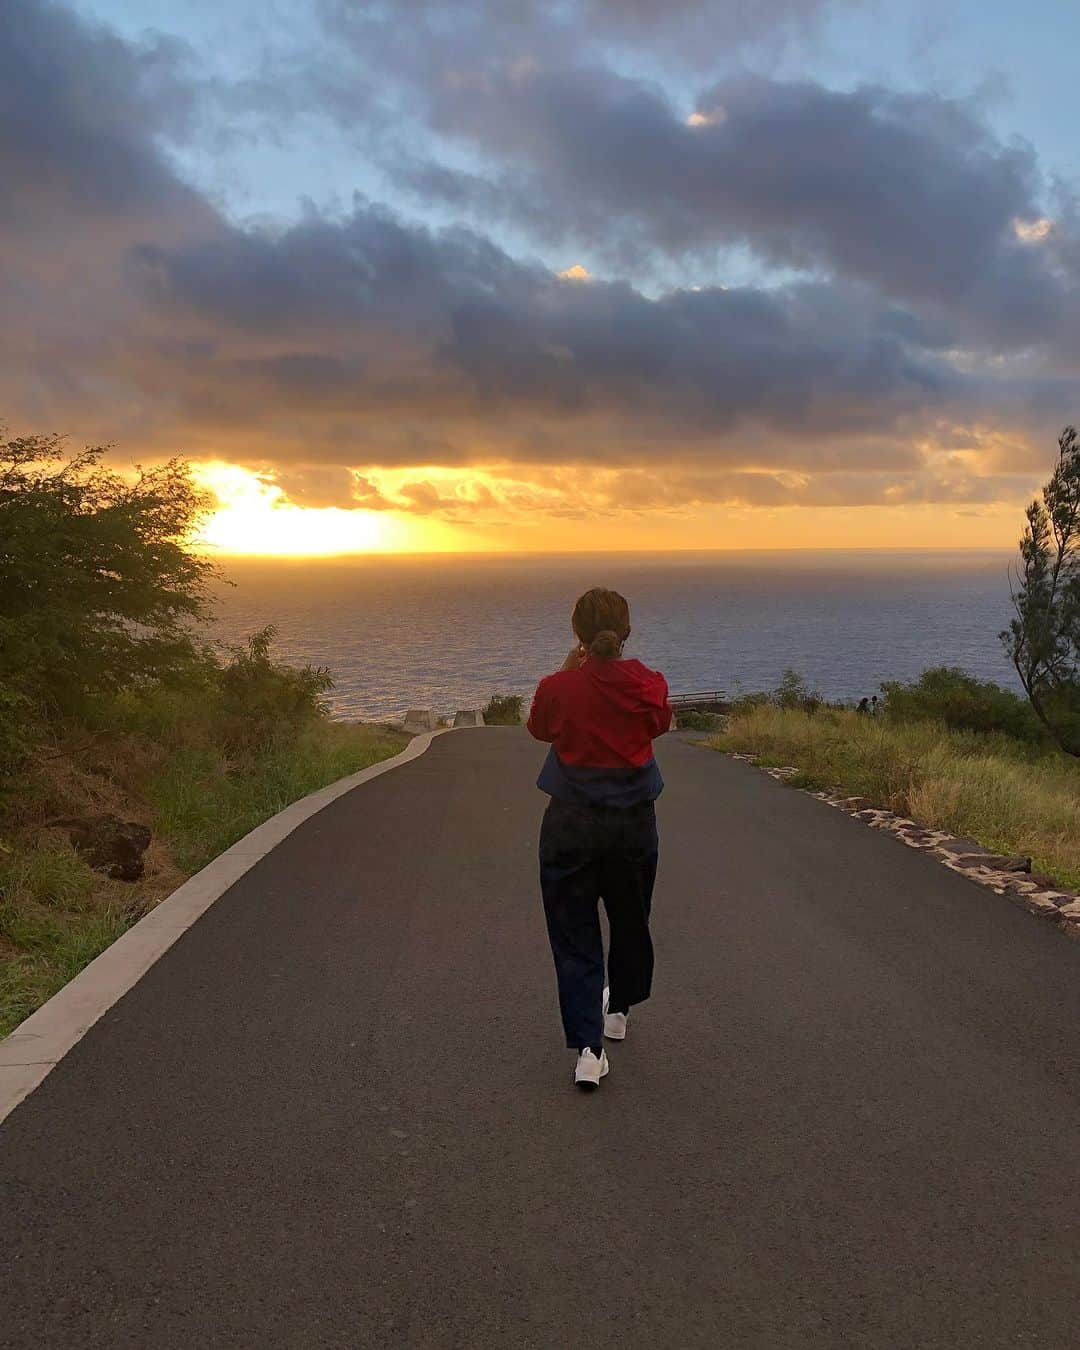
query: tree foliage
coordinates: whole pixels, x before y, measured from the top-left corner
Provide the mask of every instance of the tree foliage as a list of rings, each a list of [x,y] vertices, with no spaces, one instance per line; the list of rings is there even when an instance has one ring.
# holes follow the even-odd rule
[[[69,454],[59,435],[36,435],[8,438],[0,427],[0,771],[18,761],[31,745],[34,728],[83,709],[88,697],[165,679],[199,663],[192,625],[205,617],[211,565],[185,547],[209,502],[193,483],[187,465],[175,460],[126,479],[102,466],[103,446]]]
[[[0,441],[0,681],[46,715],[75,709],[87,693],[121,688],[143,679],[162,678],[195,655],[190,623],[206,616],[206,584],[213,568],[185,547],[209,502],[193,484],[187,464],[177,461],[137,473],[132,482],[101,466],[102,446],[69,455],[58,436],[30,436]]]
[[[1015,615],[1001,637],[1037,716],[1064,751],[1080,757],[1080,439],[1075,428],[1068,426],[1059,437],[1059,459],[1050,480],[1026,510],[1027,525],[1020,542],[1020,560],[1012,595]]]

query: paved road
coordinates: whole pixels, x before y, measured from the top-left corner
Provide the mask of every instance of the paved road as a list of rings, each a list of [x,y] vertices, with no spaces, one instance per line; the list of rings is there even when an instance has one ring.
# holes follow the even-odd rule
[[[489,729],[438,738],[422,758],[347,795],[302,827],[232,889],[85,1038],[0,1130],[0,1345],[6,1347],[351,1347],[1041,1347],[1075,1346],[1080,1297],[1080,944],[881,834],[740,764],[674,739],[663,745],[662,857],[656,904],[657,986],[597,1095],[575,1094],[560,1036],[533,861],[542,799],[531,785],[542,751],[517,730]]]

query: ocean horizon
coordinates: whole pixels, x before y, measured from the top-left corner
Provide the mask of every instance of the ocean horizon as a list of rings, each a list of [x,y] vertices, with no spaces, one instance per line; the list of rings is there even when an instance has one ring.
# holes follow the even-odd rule
[[[1015,688],[1017,680],[997,638],[1011,615],[1008,568],[1015,554],[1004,550],[801,550],[384,555],[320,558],[218,558],[225,585],[217,585],[213,637],[230,645],[269,623],[278,629],[276,649],[280,659],[330,667],[336,683],[329,700],[334,716],[377,720],[399,716],[409,707],[431,707],[440,714],[483,705],[494,692],[530,695],[540,677],[559,666],[572,641],[568,617],[577,594],[595,584],[616,588],[630,600],[633,628],[626,652],[665,672],[673,693],[718,689],[731,693],[775,687],[787,667],[797,670],[828,699],[847,701],[874,694],[884,680],[913,678],[930,665],[951,664]]]

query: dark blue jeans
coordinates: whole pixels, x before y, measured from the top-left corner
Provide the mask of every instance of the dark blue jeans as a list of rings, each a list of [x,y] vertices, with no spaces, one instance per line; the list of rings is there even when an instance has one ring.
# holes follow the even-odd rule
[[[609,922],[608,981],[611,1011],[624,1011],[650,997],[654,958],[648,923],[659,852],[654,803],[650,802],[626,808],[576,805],[552,798],[543,818],[539,849],[541,884],[546,920],[556,970],[561,1014],[568,1047],[578,1049],[602,1044],[603,1023],[604,951],[597,901],[603,899]]]

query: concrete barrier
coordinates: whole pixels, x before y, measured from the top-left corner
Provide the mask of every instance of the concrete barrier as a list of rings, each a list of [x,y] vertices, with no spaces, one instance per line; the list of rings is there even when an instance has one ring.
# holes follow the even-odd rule
[[[436,713],[429,709],[410,709],[406,714],[403,725],[405,731],[417,734],[436,730],[439,724]]]
[[[453,727],[482,726],[486,725],[482,710],[475,709],[473,710],[459,710],[454,714]]]

